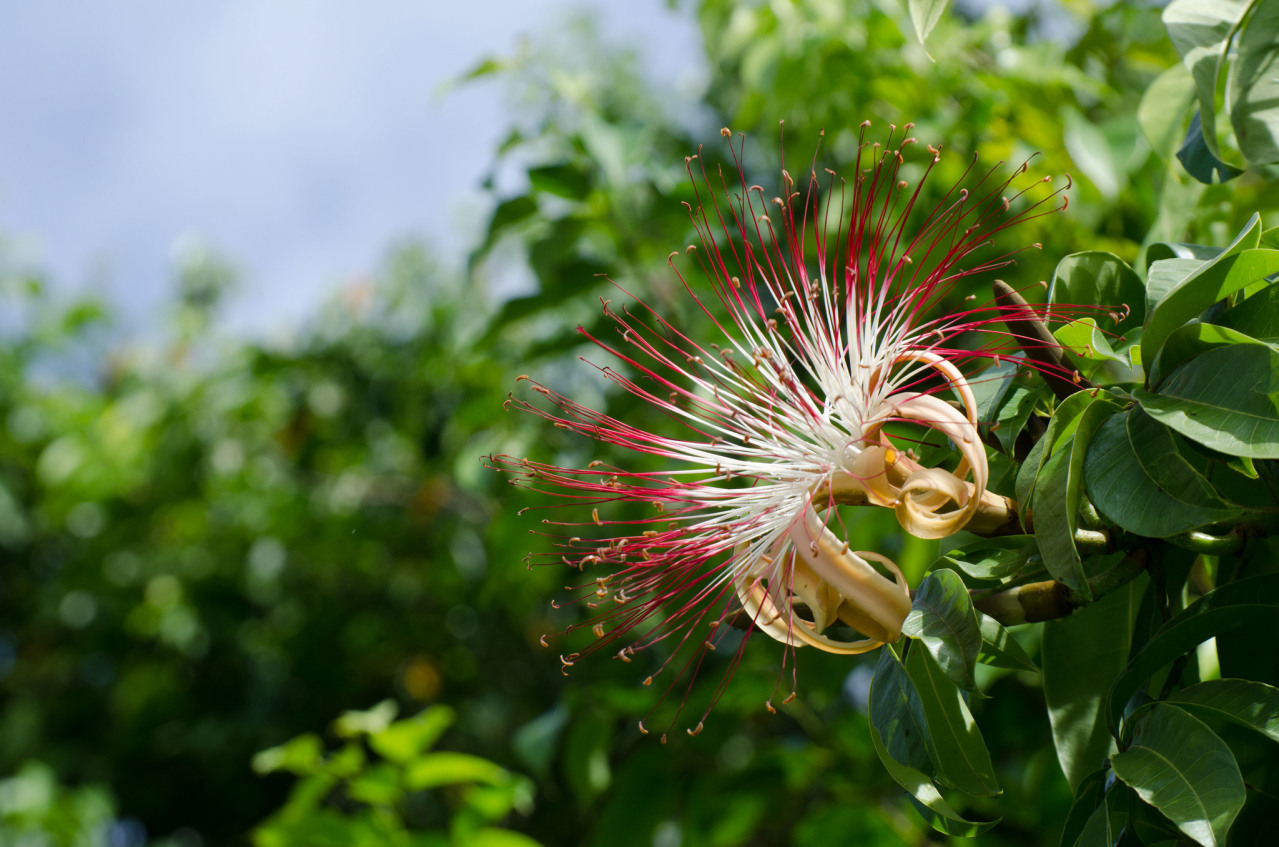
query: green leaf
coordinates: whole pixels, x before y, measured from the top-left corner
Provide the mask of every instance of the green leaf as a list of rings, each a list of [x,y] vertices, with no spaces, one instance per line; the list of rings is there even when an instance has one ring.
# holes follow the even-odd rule
[[[995,619],[979,612],[979,626],[983,644],[978,660],[983,663],[998,667],[1033,672],[1038,672],[1039,668],[1012,634]]]
[[[974,821],[966,819],[951,807],[942,796],[933,781],[922,772],[893,758],[888,752],[878,731],[872,723],[870,730],[871,740],[880,759],[890,776],[909,793],[922,817],[938,832],[959,837],[973,837],[988,831],[998,824],[1001,819],[989,821]]]
[[[1138,583],[1134,582],[1077,611],[1069,617],[1045,622],[1041,658],[1043,668],[1043,684],[1058,760],[1073,791],[1077,790],[1086,775],[1097,769],[1113,748],[1103,715],[1106,694],[1127,660],[1139,599]]]
[[[344,712],[333,724],[334,731],[339,737],[348,738],[379,732],[387,728],[394,719],[399,709],[397,702],[387,699],[366,710],[361,711],[353,710]]]
[[[606,715],[595,714],[581,716],[570,724],[563,749],[562,758],[569,788],[582,808],[587,808],[611,785],[612,775],[609,760],[610,746],[614,736],[613,720]]]
[[[1246,159],[1254,163],[1270,163],[1279,161],[1279,5],[1272,2],[1257,3],[1236,41],[1236,52],[1227,85],[1227,96],[1231,104],[1230,116],[1240,149]]]
[[[1133,395],[1149,415],[1194,441],[1225,454],[1258,458],[1279,458],[1279,352],[1267,344],[1232,344],[1209,350],[1177,369],[1160,385],[1158,394],[1136,389]]]
[[[1200,721],[1174,706],[1155,703],[1137,719],[1132,746],[1112,757],[1112,765],[1117,776],[1136,791],[1140,797],[1170,819],[1183,833],[1206,847],[1224,844],[1230,827],[1245,801],[1245,788],[1238,766],[1228,746]]]
[[[1013,575],[1039,558],[1032,535],[1016,535],[980,540],[949,551],[933,564],[932,569],[948,567],[954,568],[976,579],[985,580],[1002,579]]]
[[[476,831],[467,842],[467,847],[542,847],[541,843],[524,834],[494,827],[486,827]]]
[[[1193,466],[1182,456],[1172,433],[1140,409],[1134,409],[1125,414],[1112,417],[1098,431],[1092,442],[1085,461],[1084,472],[1087,493],[1096,508],[1111,521],[1128,531],[1151,538],[1163,538],[1241,516],[1244,510],[1223,502]]]
[[[929,729],[917,689],[892,650],[886,648],[881,650],[872,681],[869,699],[869,717],[872,730],[886,748],[886,756],[917,770],[935,774]]]
[[[1105,802],[1105,785],[1109,768],[1103,768],[1092,772],[1082,779],[1074,794],[1074,799],[1063,828],[1060,843],[1061,847],[1069,847],[1077,843],[1088,843],[1080,840],[1080,836],[1097,808]]]
[[[1214,323],[1233,329],[1245,335],[1258,340],[1271,342],[1279,340],[1279,285],[1270,284],[1221,315]]]
[[[1033,383],[1031,375],[1021,370],[1022,357],[1002,357],[998,363],[970,382],[977,400],[980,425],[988,432],[994,433],[1006,453],[1012,454],[1016,440],[1039,401],[1048,391],[1046,385]]]
[[[1118,844],[1125,843],[1120,841],[1128,819],[1126,799],[1127,788],[1113,788],[1105,793],[1084,823],[1082,828],[1073,844],[1077,847],[1114,847]]]
[[[1122,715],[1132,696],[1147,679],[1162,668],[1208,639],[1223,633],[1237,631],[1259,621],[1273,621],[1279,613],[1279,574],[1263,574],[1223,585],[1200,598],[1160,627],[1145,646],[1128,664],[1110,691],[1107,718],[1112,733],[1118,736]]]
[[[1227,678],[1212,680],[1194,685],[1173,694],[1168,701],[1190,712],[1224,719],[1256,731],[1279,742],[1279,688],[1257,681]]]
[[[505,200],[496,206],[492,215],[483,241],[479,247],[474,250],[468,259],[468,274],[473,272],[476,265],[495,245],[505,231],[527,220],[538,212],[538,204],[534,197],[526,194]]]
[[[1033,495],[1037,479],[1040,472],[1048,445],[1046,438],[1041,437],[1034,445],[1019,469],[1015,482],[1015,493],[1019,515],[1023,527],[1029,524],[1027,517],[1033,504]]]
[[[1054,330],[1054,335],[1061,345],[1068,358],[1083,375],[1094,383],[1107,385],[1145,381],[1140,367],[1139,346],[1141,335],[1140,328],[1129,329],[1129,336],[1117,336],[1104,332],[1093,318],[1084,318],[1063,325]],[[1139,355],[1135,362],[1133,355],[1135,351]]]
[[[559,746],[561,736],[570,716],[568,709],[562,705],[558,705],[520,727],[512,737],[511,746],[521,765],[531,771],[534,775],[545,779],[549,777],[552,761]]]
[[[1170,333],[1178,327],[1197,317],[1210,306],[1247,286],[1279,271],[1279,251],[1267,249],[1254,249],[1259,241],[1261,226],[1259,217],[1255,213],[1236,239],[1220,256],[1205,263],[1186,277],[1163,297],[1148,316],[1142,337],[1143,358],[1151,362]]]
[[[591,189],[590,177],[572,162],[529,168],[527,172],[531,184],[535,191],[546,193],[572,200],[582,200],[588,195]]]
[[[399,774],[394,766],[387,763],[379,763],[352,778],[347,785],[347,792],[351,798],[372,805],[390,806],[396,803],[403,797],[403,790],[400,785]]]
[[[945,801],[930,775],[934,768],[929,752],[929,734],[918,692],[891,649],[884,648],[880,654],[870,691],[870,735],[877,754],[892,778],[911,795],[923,817],[938,831],[959,836],[972,836],[991,829],[998,821],[983,822],[966,820]]]
[[[1137,119],[1141,130],[1152,150],[1167,164],[1171,163],[1182,140],[1186,109],[1195,96],[1195,87],[1193,78],[1183,64],[1177,64],[1161,73],[1147,88],[1143,94],[1137,112]]]
[[[1105,136],[1100,129],[1074,108],[1067,107],[1062,110],[1064,121],[1063,143],[1073,162],[1104,198],[1110,200],[1117,196],[1121,187],[1121,171]]]
[[[1031,509],[1039,475],[1050,456],[1072,436],[1084,410],[1096,399],[1087,392],[1081,391],[1068,397],[1058,405],[1049,421],[1047,429],[1023,463],[1016,480],[1015,488],[1020,512],[1023,517]]]
[[[1197,110],[1192,118],[1181,147],[1177,150],[1177,158],[1188,174],[1201,183],[1208,185],[1228,182],[1243,173],[1241,168],[1223,161],[1209,145],[1201,119],[1203,114]]]
[[[1214,323],[1194,322],[1179,328],[1170,334],[1149,368],[1149,384],[1156,389],[1166,376],[1189,360],[1209,350],[1234,344],[1257,344],[1258,340],[1234,329]]]
[[[938,570],[929,574],[916,591],[911,610],[902,625],[903,634],[919,639],[949,679],[969,691],[977,691],[973,673],[982,643],[982,636],[968,590],[959,575],[950,570]]]
[[[1091,598],[1091,593],[1074,538],[1077,527],[1079,503],[1084,486],[1084,465],[1089,443],[1101,425],[1122,408],[1118,402],[1107,396],[1090,397],[1083,391],[1068,399],[1084,395],[1087,406],[1080,412],[1069,447],[1056,451],[1045,465],[1036,484],[1034,516],[1035,538],[1046,569],[1052,576],[1086,598]]]
[[[308,733],[292,739],[284,744],[257,753],[252,760],[253,769],[258,775],[283,770],[300,775],[317,774],[323,761],[323,744],[318,736]]]
[[[414,791],[455,784],[475,782],[493,784],[499,784],[509,779],[509,773],[497,764],[474,755],[454,752],[437,752],[418,759],[410,764],[405,771],[405,785],[407,789]]]
[[[925,43],[927,38],[939,21],[942,15],[949,4],[951,0],[908,0],[908,5],[913,27],[921,45]]]
[[[450,707],[440,705],[430,707],[414,717],[392,723],[385,729],[370,735],[369,744],[375,752],[394,762],[403,763],[419,756],[431,748],[443,733],[455,721],[455,713]]]
[[[1146,284],[1146,309],[1148,314],[1175,288],[1207,263],[1208,259],[1180,256],[1168,258],[1163,258],[1151,261],[1148,268]],[[1156,247],[1168,245],[1153,245],[1148,252],[1148,256],[1156,253]]]
[[[906,672],[918,692],[932,743],[931,748],[932,758],[941,780],[965,793],[983,796],[993,796],[1000,793],[988,750],[957,686],[947,677],[927,650],[911,648],[905,663]]]
[[[1162,18],[1170,38],[1194,79],[1200,106],[1200,116],[1205,144],[1214,157],[1221,158],[1215,135],[1216,95],[1219,75],[1225,63],[1232,33],[1249,7],[1249,0],[1173,0],[1164,10]]]

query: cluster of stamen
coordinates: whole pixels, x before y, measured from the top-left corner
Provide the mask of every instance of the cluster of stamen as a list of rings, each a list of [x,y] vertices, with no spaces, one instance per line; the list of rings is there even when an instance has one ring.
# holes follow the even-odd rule
[[[619,311],[603,299],[604,314],[618,326],[621,347],[587,335],[633,374],[599,366],[603,377],[664,413],[678,435],[660,435],[597,411],[534,382],[533,389],[551,408],[512,397],[510,404],[598,441],[670,460],[675,467],[658,472],[591,463],[586,468],[563,468],[511,456],[491,457],[492,466],[513,475],[510,482],[558,497],[558,504],[590,508],[590,522],[544,520],[559,549],[536,560],[607,572],[570,588],[588,611],[585,622],[566,629],[590,628],[595,642],[562,658],[565,671],[585,654],[607,650],[627,664],[640,652],[659,648],[664,658],[645,684],[675,665],[674,678],[693,673],[731,634],[758,630],[785,644],[788,663],[799,646],[852,655],[898,640],[911,603],[907,580],[892,560],[842,542],[840,506],[892,507],[903,529],[923,538],[944,538],[969,524],[983,509],[1006,508],[1006,500],[987,494],[988,464],[978,433],[976,399],[958,363],[1017,353],[998,303],[932,317],[957,280],[1013,263],[1011,252],[975,262],[970,257],[1010,226],[1065,206],[1044,206],[1060,189],[1011,212],[1026,190],[1008,191],[1026,164],[1001,181],[993,168],[968,187],[952,186],[932,211],[916,209],[922,187],[942,155],[937,147],[913,186],[899,174],[904,150],[917,142],[892,126],[887,146],[864,142],[852,178],[821,184],[814,167],[805,193],[784,170],[779,226],[765,213],[764,190],[741,179],[741,148],[732,147],[740,174],[734,183],[688,166],[698,198],[687,206],[701,243],[684,251],[701,269],[719,305],[712,307],[669,258],[687,293],[723,336],[704,347],[636,298]],[[924,466],[899,432],[903,425],[944,437],[961,456],[954,470]],[[747,643],[741,637],[706,711],[718,700]],[[975,330],[996,344],[976,352],[955,342]],[[594,541],[556,527],[584,527],[613,537]]]

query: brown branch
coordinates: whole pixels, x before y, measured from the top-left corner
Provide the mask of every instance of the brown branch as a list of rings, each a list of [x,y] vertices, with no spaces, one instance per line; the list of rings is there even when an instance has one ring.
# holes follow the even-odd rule
[[[1060,581],[1051,580],[1034,583],[974,598],[974,607],[1004,625],[1010,625],[1049,620],[1068,616],[1077,609],[1100,598],[1133,580],[1147,568],[1148,554],[1144,547],[1131,550],[1112,568],[1088,580],[1088,592],[1076,591]]]

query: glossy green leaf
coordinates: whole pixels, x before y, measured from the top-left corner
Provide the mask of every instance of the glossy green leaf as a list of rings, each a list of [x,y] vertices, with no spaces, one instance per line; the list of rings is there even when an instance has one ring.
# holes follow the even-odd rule
[[[1068,255],[1057,264],[1048,295],[1049,303],[1070,306],[1100,305],[1115,312],[1120,318],[1114,325],[1115,333],[1121,334],[1142,325],[1145,311],[1145,286],[1135,270],[1117,256],[1108,252],[1091,251]]]
[[[1210,146],[1202,122],[1202,112],[1196,111],[1192,118],[1181,146],[1175,155],[1188,174],[1198,181],[1206,185],[1224,183],[1240,175],[1244,171],[1237,166],[1224,162]]]
[[[1225,678],[1200,683],[1177,692],[1168,701],[1193,713],[1224,719],[1255,730],[1279,742],[1279,688],[1257,681],[1242,679]]]
[[[1238,766],[1227,745],[1200,721],[1175,706],[1156,703],[1136,719],[1132,745],[1112,758],[1112,765],[1117,776],[1136,791],[1143,800],[1156,808],[1188,836],[1206,847],[1215,847],[1225,843],[1227,832],[1245,801],[1245,788]]]
[[[1094,318],[1089,317],[1067,323],[1057,328],[1053,333],[1071,360],[1087,378],[1093,379],[1094,374],[1107,369],[1115,370],[1120,376],[1111,381],[1140,381],[1139,372],[1130,374],[1124,372],[1132,366],[1129,351],[1140,338],[1140,330],[1133,330],[1132,340],[1103,332]],[[1106,363],[1116,363],[1126,370],[1122,371]]]
[[[1016,670],[1039,672],[1038,667],[1013,635],[995,619],[979,612],[978,614],[982,645],[978,661],[984,664]]]
[[[1037,549],[1032,535],[1017,535],[981,540],[948,551],[934,564],[933,568],[948,567],[956,569],[976,579],[985,580],[1003,579],[1039,562]]]
[[[1279,161],[1279,5],[1272,2],[1259,2],[1236,39],[1236,52],[1228,79],[1227,96],[1231,104],[1230,116],[1240,149],[1246,159],[1254,163],[1271,163]]]
[[[1083,830],[1098,806],[1102,805],[1106,796],[1105,785],[1109,769],[1103,768],[1092,772],[1082,779],[1074,792],[1074,799],[1066,820],[1059,843],[1063,847],[1069,847],[1076,844]]]
[[[1047,392],[1046,386],[1035,382],[1031,374],[1021,369],[1022,357],[1002,357],[999,363],[983,372],[980,376],[970,381],[978,406],[979,422],[986,432],[993,433],[1006,453],[1012,454],[1016,440],[1039,401]]]
[[[923,580],[916,591],[911,610],[902,625],[902,633],[919,640],[949,679],[969,691],[976,691],[973,672],[982,643],[982,636],[968,590],[957,572],[943,569],[934,571]]]
[[[1209,259],[1194,257],[1176,256],[1153,260],[1148,268],[1146,284],[1146,309],[1148,314],[1174,289],[1205,265]],[[1158,252],[1156,248],[1169,245],[1156,244],[1149,249],[1148,256]],[[1148,355],[1147,360],[1152,357]]]
[[[1075,543],[1080,498],[1084,489],[1084,466],[1089,443],[1101,425],[1121,408],[1120,403],[1104,394],[1089,401],[1079,414],[1071,443],[1053,454],[1045,465],[1036,484],[1034,515],[1035,537],[1045,567],[1052,576],[1086,598],[1092,596]]]
[[[1146,253],[1148,308],[1152,305],[1149,295],[1152,287],[1149,277],[1154,270],[1154,265],[1160,261],[1172,259],[1191,260],[1195,263],[1189,270],[1175,278],[1178,282],[1196,267],[1219,256],[1226,248],[1183,242],[1161,242],[1150,243]],[[1158,302],[1159,296],[1154,302]]]
[[[1234,344],[1257,344],[1258,340],[1232,328],[1214,323],[1194,322],[1173,330],[1149,368],[1149,384],[1157,389],[1164,378],[1187,361],[1209,350]]]
[[[1041,437],[1034,445],[1022,463],[1015,480],[1015,493],[1019,515],[1023,527],[1030,525],[1027,517],[1033,505],[1033,495],[1036,481],[1041,470],[1048,446],[1046,438]]]
[[[1219,76],[1224,66],[1232,32],[1247,10],[1249,3],[1245,0],[1173,0],[1164,10],[1162,17],[1169,36],[1194,80],[1200,107],[1200,118],[1207,148],[1215,157],[1221,158],[1215,136],[1216,96]]]
[[[929,727],[917,689],[891,649],[881,650],[871,687],[869,701],[870,735],[877,754],[892,778],[910,794],[922,816],[938,831],[958,836],[971,836],[990,830],[999,820],[986,822],[966,820],[946,802],[930,775],[935,772]]]
[[[1088,816],[1073,843],[1077,847],[1115,847],[1120,844],[1128,818],[1126,798],[1127,790],[1121,784],[1102,794],[1099,802]]]
[[[1272,622],[1279,614],[1279,574],[1263,574],[1223,585],[1200,598],[1160,627],[1141,651],[1135,656],[1116,680],[1108,696],[1107,721],[1113,734],[1118,735],[1122,715],[1129,701],[1143,683],[1159,670],[1206,640],[1223,633],[1238,631],[1259,622]]]
[[[1049,457],[1072,437],[1084,410],[1097,399],[1088,392],[1080,391],[1068,397],[1058,405],[1049,421],[1046,431],[1024,461],[1016,479],[1015,488],[1019,509],[1023,515],[1033,507],[1033,496],[1037,486],[1038,478]]]
[[[887,750],[878,730],[872,724],[870,731],[872,743],[881,761],[892,778],[909,793],[921,815],[936,831],[959,837],[973,837],[988,831],[998,824],[1001,819],[989,821],[973,821],[965,818],[950,806],[930,778],[918,770],[893,758]]]
[[[880,651],[871,686],[868,705],[871,728],[884,746],[888,757],[909,767],[932,775],[936,773],[934,764],[928,723],[916,688],[892,650],[887,648]]]
[[[1073,790],[1077,790],[1085,776],[1097,769],[1114,747],[1103,713],[1106,695],[1127,660],[1143,580],[1128,585],[1079,610],[1069,617],[1045,622],[1041,654],[1043,684],[1058,760]]]
[[[933,761],[943,782],[969,794],[988,796],[998,795],[1000,791],[988,750],[959,689],[945,674],[927,650],[911,649],[905,663],[906,672],[918,692],[932,742]]]
[[[1093,439],[1084,464],[1086,490],[1093,504],[1108,519],[1128,531],[1153,538],[1162,538],[1240,516],[1244,510],[1222,501],[1188,461],[1180,455],[1173,434],[1139,408],[1106,420]]]
[[[1178,368],[1160,384],[1158,394],[1136,389],[1133,395],[1149,415],[1189,438],[1219,452],[1254,458],[1279,458],[1279,352],[1268,345],[1258,344],[1234,344],[1209,350]]]
[[[1168,291],[1149,314],[1142,335],[1143,357],[1150,362],[1170,333],[1178,327],[1197,317],[1212,305],[1251,284],[1279,271],[1279,251],[1258,248],[1261,226],[1259,217],[1255,213],[1242,232],[1222,254],[1199,267]]]
[[[1279,285],[1270,284],[1237,305],[1223,313],[1214,323],[1233,329],[1252,338],[1269,342],[1279,341]]]

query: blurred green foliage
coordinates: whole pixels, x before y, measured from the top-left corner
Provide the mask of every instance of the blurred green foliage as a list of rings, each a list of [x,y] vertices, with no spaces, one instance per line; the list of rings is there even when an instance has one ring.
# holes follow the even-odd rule
[[[654,411],[612,392],[577,358],[586,332],[606,334],[598,302],[616,282],[695,330],[706,323],[665,263],[694,234],[680,202],[693,200],[681,160],[699,149],[708,170],[729,159],[719,127],[743,133],[751,178],[776,192],[782,142],[787,163],[845,165],[855,151],[859,123],[916,123],[914,134],[947,150],[933,190],[948,187],[976,154],[1075,177],[1070,210],[1020,227],[1015,243],[1042,242],[1015,270],[1022,284],[1048,279],[1063,254],[1106,249],[1133,263],[1154,240],[1224,245],[1250,211],[1275,204],[1273,184],[1251,171],[1228,188],[1202,185],[1165,167],[1174,151],[1150,146],[1183,133],[1187,118],[1136,121],[1144,90],[1178,58],[1153,8],[1076,2],[1020,14],[962,6],[945,14],[921,48],[904,5],[893,0],[751,3],[701,0],[688,6],[704,33],[707,72],[694,94],[653,91],[626,51],[597,46],[587,24],[550,34],[517,54],[485,61],[472,76],[503,80],[518,107],[493,166],[494,214],[461,279],[414,244],[393,249],[376,279],[346,291],[291,344],[274,345],[219,336],[215,309],[235,277],[226,261],[197,251],[182,265],[169,333],[161,343],[116,345],[103,308],[55,305],[33,274],[1,265],[8,302],[23,319],[0,353],[0,773],[0,842],[133,845],[161,836],[176,844],[304,844],[528,844],[516,831],[544,844],[694,846],[934,843],[934,836],[880,765],[865,724],[866,690],[873,661],[802,655],[799,699],[770,716],[762,706],[780,684],[781,646],[756,638],[703,733],[660,744],[634,727],[657,699],[640,667],[597,659],[562,677],[559,659],[538,640],[573,623],[577,611],[549,607],[567,577],[520,564],[543,540],[517,512],[538,503],[481,468],[480,456],[501,452],[576,466],[605,454],[535,418],[501,411],[518,374],[535,368],[563,391],[640,424]],[[972,701],[1006,795],[970,809],[975,816],[1006,816],[983,844],[1054,844],[1071,805],[1035,675],[977,667],[991,700]],[[937,549],[903,539],[888,514],[860,524],[866,547],[894,555],[916,580]],[[527,294],[495,303],[486,290],[514,265],[533,281]],[[730,662],[713,656],[692,697],[705,699]],[[392,706],[346,714],[323,741],[334,715],[391,698],[409,718],[394,723]],[[457,725],[435,743],[451,708]]]

